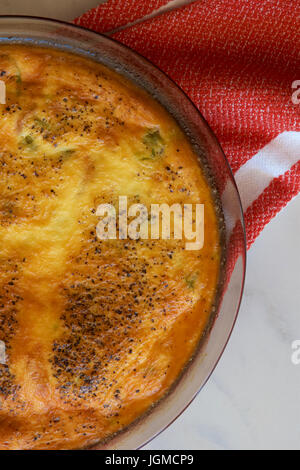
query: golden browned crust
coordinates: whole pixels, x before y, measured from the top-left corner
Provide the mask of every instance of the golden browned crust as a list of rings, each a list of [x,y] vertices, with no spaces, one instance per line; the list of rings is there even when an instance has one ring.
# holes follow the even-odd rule
[[[210,190],[189,144],[171,117],[145,93],[108,69],[86,59],[57,51],[19,46],[0,46],[0,73],[7,86],[7,105],[0,105],[1,178],[0,183],[0,339],[6,345],[7,364],[0,364],[0,449],[68,449],[82,447],[108,437],[131,423],[166,393],[192,354],[206,325],[215,296],[220,264],[220,244],[215,210]],[[205,203],[205,245],[201,251],[185,251],[183,241],[120,240],[100,241],[96,235],[96,208],[101,202],[117,204],[119,195],[128,195],[129,202]],[[153,148],[146,136],[149,131],[159,132],[161,148]]]

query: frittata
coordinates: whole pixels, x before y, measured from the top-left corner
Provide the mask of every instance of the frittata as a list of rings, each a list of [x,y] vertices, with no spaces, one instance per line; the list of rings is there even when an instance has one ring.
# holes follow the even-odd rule
[[[53,49],[16,45],[0,45],[0,79],[6,84],[6,104],[0,104],[0,346],[0,449],[71,449],[84,448],[107,439],[131,424],[167,394],[192,356],[211,317],[220,277],[221,247],[217,209],[211,186],[188,139],[170,114],[145,91],[105,66],[85,57]],[[202,250],[185,250],[185,240],[129,239],[102,240],[97,237],[98,206],[104,203],[118,206],[119,196],[127,196],[129,204],[142,203],[148,207],[153,203],[205,204],[205,241]]]

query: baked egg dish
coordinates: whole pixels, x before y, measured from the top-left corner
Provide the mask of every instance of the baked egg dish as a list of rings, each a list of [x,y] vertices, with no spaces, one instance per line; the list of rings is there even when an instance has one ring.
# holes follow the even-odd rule
[[[213,189],[187,137],[171,115],[147,92],[107,67],[88,58],[59,50],[14,44],[0,46],[0,80],[6,85],[6,102],[0,106],[0,449],[80,449],[106,441],[141,418],[170,391],[191,359],[209,327],[215,306],[221,275],[222,248],[218,210]],[[204,244],[200,250],[186,250],[186,239],[129,239],[117,235],[115,239],[100,239],[96,233],[100,218],[97,208],[102,204],[110,204],[117,208],[123,195],[129,204],[142,204],[149,208],[151,204],[204,204]]]

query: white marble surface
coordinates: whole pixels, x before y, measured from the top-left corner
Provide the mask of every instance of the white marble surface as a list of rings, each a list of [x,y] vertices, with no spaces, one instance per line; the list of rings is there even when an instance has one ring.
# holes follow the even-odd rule
[[[69,21],[77,17],[89,9],[95,7],[106,0],[30,0],[0,0],[0,15],[28,15],[48,17]]]
[[[248,254],[248,270],[245,293],[239,317],[230,342],[212,377],[206,386],[190,406],[176,422],[144,448],[148,449],[300,449],[300,404],[299,400],[300,378],[300,366],[293,365],[291,361],[291,343],[300,337],[300,278],[299,274],[300,254],[300,196],[291,202],[265,229]],[[70,20],[90,8],[99,4],[101,0],[65,0],[61,2],[54,0],[0,0],[0,14],[27,14],[47,16]]]

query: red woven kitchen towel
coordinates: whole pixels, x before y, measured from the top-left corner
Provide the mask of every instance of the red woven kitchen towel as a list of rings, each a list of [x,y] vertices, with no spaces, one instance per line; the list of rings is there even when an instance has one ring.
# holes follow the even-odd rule
[[[249,247],[262,229],[300,190],[300,0],[200,0],[126,28],[114,34],[114,38],[133,48],[156,64],[175,80],[191,98],[211,126],[223,148],[235,175],[241,196],[245,215],[248,243]],[[140,19],[169,2],[163,0],[110,0],[75,20],[76,23],[99,32],[108,32]]]

